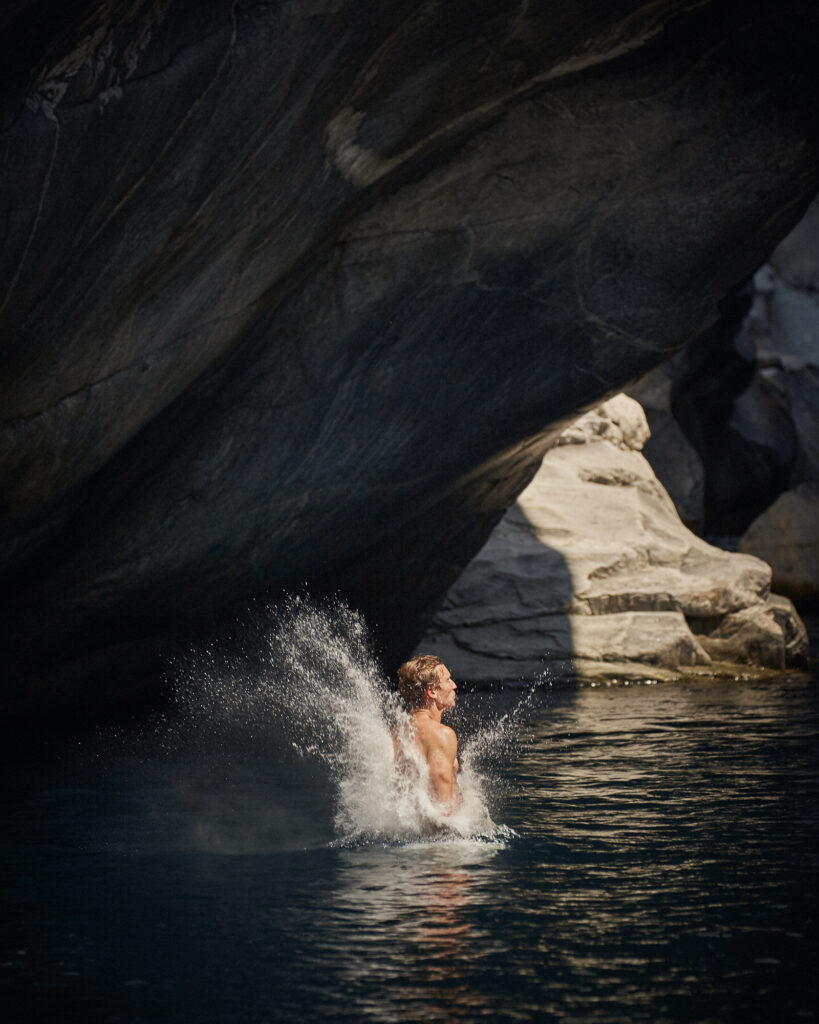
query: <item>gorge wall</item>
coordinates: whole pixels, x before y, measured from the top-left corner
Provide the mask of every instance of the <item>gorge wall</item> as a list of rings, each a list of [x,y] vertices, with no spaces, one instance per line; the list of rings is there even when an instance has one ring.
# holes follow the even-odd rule
[[[819,203],[816,199],[800,222],[736,298],[736,306],[717,329],[641,379],[630,392],[646,406],[653,434],[644,451],[684,517],[697,532],[718,536],[771,563],[775,588],[806,604],[819,602],[819,305]]]
[[[406,652],[418,637],[418,615],[437,602],[532,475],[567,419],[619,389],[710,328],[728,291],[753,272],[794,225],[819,187],[819,16],[814,3],[661,3],[487,4],[392,2],[366,6],[338,0],[280,3],[153,0],[19,1],[3,8],[0,199],[4,238],[0,268],[0,473],[4,706],[19,712],[130,700],[151,687],[168,646],[231,615],[248,601],[300,585],[346,595],[369,614],[390,656]]]

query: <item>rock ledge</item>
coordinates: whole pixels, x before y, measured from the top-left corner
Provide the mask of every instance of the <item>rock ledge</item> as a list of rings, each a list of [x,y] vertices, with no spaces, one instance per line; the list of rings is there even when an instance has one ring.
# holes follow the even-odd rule
[[[725,552],[702,541],[683,525],[672,502],[640,451],[650,433],[639,403],[621,394],[572,424],[545,457],[537,475],[448,594],[419,648],[437,652],[457,676],[480,683],[539,677],[671,678],[688,672],[721,676],[747,672],[748,668],[780,670],[800,662],[807,652],[807,634],[789,599],[770,594],[771,569],[753,556]]]

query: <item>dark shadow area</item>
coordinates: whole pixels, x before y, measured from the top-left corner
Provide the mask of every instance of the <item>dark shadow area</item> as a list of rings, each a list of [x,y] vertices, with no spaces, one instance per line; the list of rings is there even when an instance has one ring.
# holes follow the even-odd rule
[[[459,576],[435,613],[426,617],[423,648],[442,657],[456,678],[475,688],[546,686],[575,683],[576,675],[573,660],[575,653],[569,609],[574,593],[570,570],[562,553],[545,544],[518,505],[512,505],[480,551]]]
[[[740,435],[730,424],[735,401],[746,389],[757,371],[757,363],[743,357],[734,347],[734,340],[750,307],[752,294],[748,281],[722,303],[722,317],[714,327],[692,343],[686,351],[687,370],[673,383],[671,402],[672,413],[702,461],[705,472],[704,503],[704,534],[740,536],[758,515],[773,503],[788,486],[793,464],[787,452],[774,450]]]

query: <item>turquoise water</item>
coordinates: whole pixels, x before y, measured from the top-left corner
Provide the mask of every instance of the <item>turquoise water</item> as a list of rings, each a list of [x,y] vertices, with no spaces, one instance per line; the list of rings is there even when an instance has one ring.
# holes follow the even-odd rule
[[[203,1021],[750,1021],[816,1019],[819,991],[815,970],[819,843],[819,686],[806,673],[767,683],[704,682],[541,691],[496,744],[478,744],[475,764],[493,820],[504,827],[479,839],[455,837],[439,842],[338,839],[338,777],[330,763],[295,750],[282,723],[246,715],[207,730],[185,718],[174,725],[8,750],[3,776],[6,811],[0,856],[4,901],[0,986],[8,1020]],[[517,694],[464,695],[456,724],[464,747],[517,704]]]

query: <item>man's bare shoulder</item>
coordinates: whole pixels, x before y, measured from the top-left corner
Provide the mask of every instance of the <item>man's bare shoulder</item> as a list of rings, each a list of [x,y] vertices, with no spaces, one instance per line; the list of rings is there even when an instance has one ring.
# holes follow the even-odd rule
[[[429,727],[426,731],[426,741],[431,748],[444,753],[450,754],[454,757],[457,752],[457,739],[456,734],[452,728],[442,723],[430,723]]]

